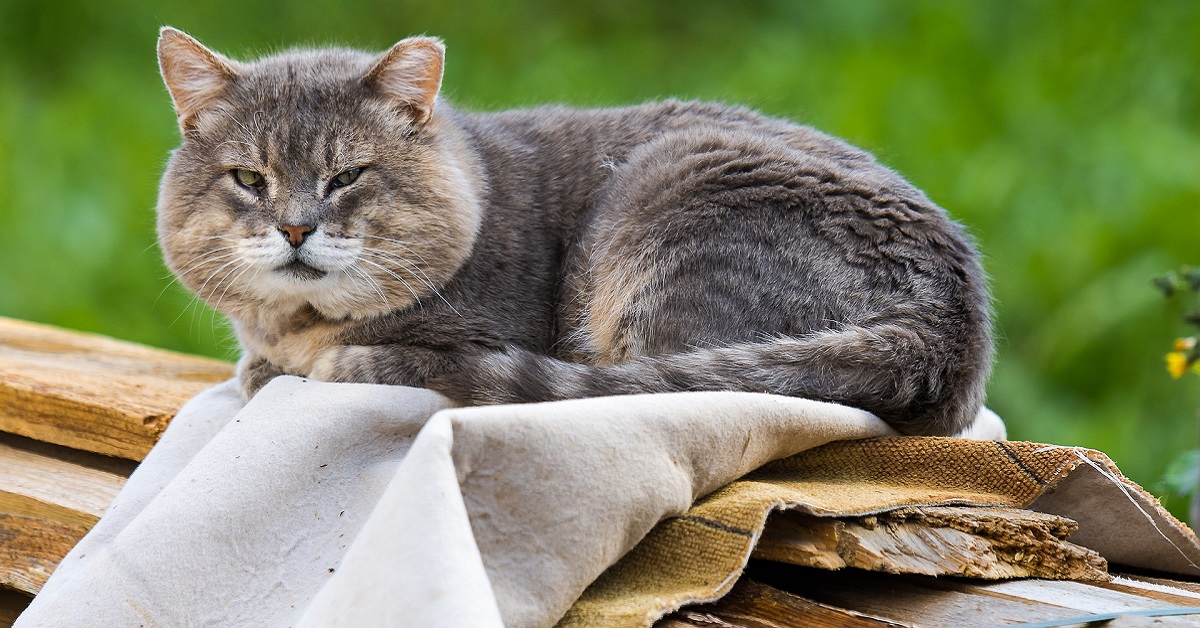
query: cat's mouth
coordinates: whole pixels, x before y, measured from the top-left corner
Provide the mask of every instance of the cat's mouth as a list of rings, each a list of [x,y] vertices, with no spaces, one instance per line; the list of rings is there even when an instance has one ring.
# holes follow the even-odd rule
[[[275,271],[294,278],[309,280],[314,280],[326,276],[326,272],[309,265],[297,259],[276,268]]]

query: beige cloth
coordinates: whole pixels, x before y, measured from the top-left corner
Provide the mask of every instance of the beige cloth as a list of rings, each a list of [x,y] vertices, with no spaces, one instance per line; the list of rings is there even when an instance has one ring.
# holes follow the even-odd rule
[[[766,463],[835,440],[890,435],[892,430],[867,412],[827,403],[752,393],[688,393],[618,397],[539,404],[444,410],[445,400],[431,391],[398,387],[319,383],[286,376],[271,382],[244,408],[231,382],[205,392],[184,407],[95,529],[67,556],[17,626],[501,626],[550,626],[560,619],[586,587],[665,518],[682,515],[695,500]],[[976,435],[1002,437],[1003,425],[987,412]]]

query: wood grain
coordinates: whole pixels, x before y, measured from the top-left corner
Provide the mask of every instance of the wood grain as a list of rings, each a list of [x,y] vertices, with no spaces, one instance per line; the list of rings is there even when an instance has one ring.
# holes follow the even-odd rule
[[[0,435],[0,573],[0,584],[34,595],[67,553],[99,519],[123,485],[132,465],[29,441],[9,435]]]
[[[788,628],[798,626],[811,626],[815,628],[876,628],[905,626],[893,621],[823,604],[747,579],[741,579],[725,597],[714,603],[689,607],[666,617],[655,624],[655,628]]]
[[[0,430],[78,449],[134,460],[144,457],[183,403],[200,391],[233,375],[232,365],[220,361],[175,353],[94,335],[68,331],[0,317]]]
[[[33,595],[39,591],[64,557],[87,532],[90,526],[60,522],[52,519],[0,513],[0,536],[5,540],[0,545],[0,584]]]
[[[1038,580],[991,582],[954,578],[887,574],[850,569],[829,571],[755,560],[746,577],[827,606],[849,610],[902,624],[929,627],[995,626],[1080,616],[1084,614],[1173,607],[1177,605],[1167,601],[1106,588],[1103,583]],[[1197,617],[1153,617],[1156,626],[1195,626]],[[1128,617],[1106,625],[1136,625],[1146,618]]]

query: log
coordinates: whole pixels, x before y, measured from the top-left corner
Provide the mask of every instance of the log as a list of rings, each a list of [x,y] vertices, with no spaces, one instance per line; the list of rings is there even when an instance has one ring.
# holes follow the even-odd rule
[[[874,516],[840,519],[813,516],[791,511],[773,514],[752,556],[757,558],[822,569],[841,569],[847,567],[898,574],[904,573],[936,576],[953,575],[993,580],[1023,577],[1100,581],[1108,580],[1106,561],[1094,551],[1065,540],[1076,527],[1070,519],[1021,509],[966,507],[923,507],[898,510]]]
[[[781,628],[795,626],[835,627],[930,626],[962,627],[1047,621],[1099,613],[1142,612],[1196,606],[1200,596],[1170,585],[1130,586],[1127,578],[1117,578],[1117,584],[1034,580],[993,583],[941,580],[920,576],[888,576],[852,570],[835,573],[791,566],[752,563],[748,575],[742,578],[725,597],[715,602],[686,607],[658,621],[654,628]],[[1105,622],[1104,626],[1195,626],[1197,616],[1168,615],[1157,617],[1125,616]]]
[[[232,365],[220,361],[175,353],[94,335],[67,331],[41,325],[0,318],[0,431],[96,453],[140,461],[157,440],[171,418],[187,399],[204,389],[233,375]]]
[[[831,571],[763,561],[752,561],[744,577],[804,599],[803,609],[814,603],[871,618],[909,626],[960,628],[964,626],[998,626],[1078,617],[1090,614],[1171,611],[1180,607],[1196,606],[1183,590],[1166,587],[1171,593],[1143,590],[1101,582],[1080,582],[1060,580],[1035,580],[983,581],[915,575],[899,575],[850,569]],[[1103,625],[1108,626],[1195,626],[1199,615],[1157,617],[1124,616]],[[719,609],[724,599],[712,604],[687,608],[680,612],[709,612],[709,607]],[[790,625],[782,622],[771,623],[730,622],[734,626],[760,627]]]
[[[664,618],[655,624],[655,628],[771,628],[796,626],[862,628],[900,627],[905,625],[890,620],[824,604],[748,579],[741,579],[727,595],[717,602],[683,609]]]
[[[0,540],[0,585],[30,594],[36,594],[65,555],[99,519],[125,482],[134,465],[128,462],[79,452],[10,435],[0,435]]]

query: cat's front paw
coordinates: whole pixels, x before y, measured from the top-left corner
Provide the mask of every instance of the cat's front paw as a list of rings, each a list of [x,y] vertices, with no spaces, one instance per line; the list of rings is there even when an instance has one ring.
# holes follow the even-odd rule
[[[373,381],[368,375],[368,366],[371,362],[371,348],[365,346],[346,345],[332,347],[324,350],[314,361],[309,373],[311,379],[328,382],[348,382],[369,383]]]
[[[262,357],[246,355],[238,362],[236,369],[240,391],[244,400],[248,401],[264,386],[273,378],[286,374],[281,368]]]

